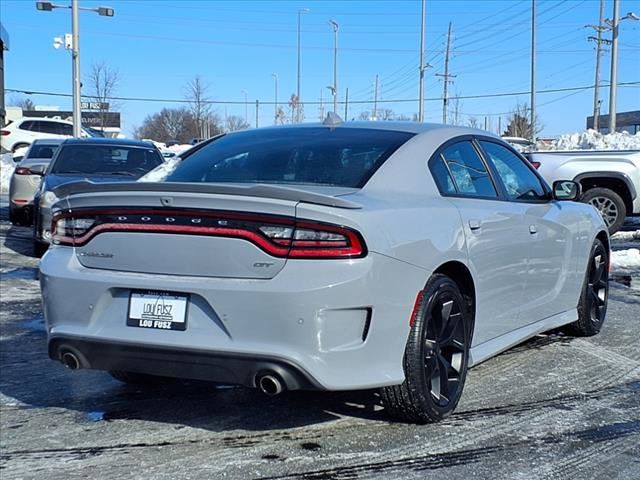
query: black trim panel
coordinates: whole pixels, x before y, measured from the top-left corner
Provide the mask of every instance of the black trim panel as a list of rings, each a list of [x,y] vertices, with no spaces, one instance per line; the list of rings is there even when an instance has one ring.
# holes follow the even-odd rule
[[[637,195],[636,189],[631,180],[628,176],[623,173],[619,172],[603,171],[595,171],[593,172],[588,172],[580,174],[574,177],[573,181],[580,183],[582,180],[602,178],[611,178],[623,181],[627,187],[631,196],[632,201],[636,199]]]
[[[255,378],[258,373],[274,372],[283,380],[288,390],[320,390],[325,389],[300,367],[286,360],[278,358],[254,355],[218,352],[206,352],[199,350],[156,346],[152,347],[117,342],[93,341],[68,336],[62,337],[55,336],[48,341],[49,358],[60,361],[62,352],[69,351],[79,357],[82,368],[111,371],[118,370],[169,377],[201,380],[240,385],[256,388]]]

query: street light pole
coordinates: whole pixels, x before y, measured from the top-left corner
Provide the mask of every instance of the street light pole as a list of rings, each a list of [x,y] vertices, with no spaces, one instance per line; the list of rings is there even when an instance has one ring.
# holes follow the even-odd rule
[[[277,124],[278,116],[278,76],[276,73],[272,73],[272,77],[274,78],[275,84],[274,105],[274,124]]]
[[[299,123],[300,121],[301,93],[301,30],[301,14],[309,12],[309,8],[298,9],[297,41],[297,94],[296,117],[296,122]]]
[[[536,0],[532,0],[531,7],[531,27],[532,31],[531,36],[531,87],[530,98],[531,106],[530,115],[531,141],[535,143],[536,129]]]
[[[329,24],[332,26],[334,34],[334,54],[333,77],[333,85],[332,89],[333,101],[333,109],[334,113],[337,113],[337,67],[338,45],[338,24],[333,20],[329,20]]]
[[[72,12],[72,35],[73,39],[72,50],[72,65],[73,87],[73,135],[78,139],[81,135],[81,92],[80,69],[80,57],[79,34],[79,21],[78,0],[72,0],[71,8]]]
[[[96,12],[101,16],[113,17],[115,12],[112,8],[108,7],[88,8],[80,7],[77,0],[71,0],[71,5],[59,5],[48,2],[36,2],[36,8],[40,11],[50,11],[61,8],[67,9],[71,9],[72,23],[72,43],[71,47],[72,59],[72,93],[73,98],[72,102],[73,118],[73,133],[74,137],[81,137],[81,91],[80,68],[79,22],[79,10],[84,10]]]

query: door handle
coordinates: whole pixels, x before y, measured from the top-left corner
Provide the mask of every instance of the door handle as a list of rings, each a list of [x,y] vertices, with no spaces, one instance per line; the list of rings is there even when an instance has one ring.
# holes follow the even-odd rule
[[[534,225],[530,225],[529,228],[529,233],[532,234],[536,234],[537,232],[537,227]]]
[[[479,230],[481,227],[481,222],[478,220],[472,219],[468,222],[470,230]]]

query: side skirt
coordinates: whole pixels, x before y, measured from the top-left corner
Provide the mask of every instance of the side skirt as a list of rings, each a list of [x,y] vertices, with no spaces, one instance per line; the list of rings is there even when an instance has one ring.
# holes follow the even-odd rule
[[[577,308],[560,313],[512,331],[495,338],[472,347],[470,351],[469,365],[474,366],[488,359],[521,343],[525,340],[535,335],[576,321],[578,317]]]

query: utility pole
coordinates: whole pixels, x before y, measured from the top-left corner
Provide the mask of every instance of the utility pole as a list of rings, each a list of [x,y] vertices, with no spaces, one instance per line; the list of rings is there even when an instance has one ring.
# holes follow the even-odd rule
[[[344,120],[347,121],[348,119],[348,111],[349,95],[349,91],[348,87],[346,88],[345,101]]]
[[[308,8],[298,9],[297,37],[297,95],[296,118],[296,122],[299,123],[300,121],[301,91],[300,85],[301,83],[301,14],[309,12]]]
[[[272,73],[272,77],[274,78],[275,84],[274,108],[274,124],[277,124],[278,120],[278,76],[276,73]]]
[[[611,25],[612,36],[611,45],[611,68],[610,87],[609,110],[609,133],[616,133],[616,105],[617,83],[617,61],[619,22],[619,0],[613,0],[613,17]]]
[[[608,45],[612,44],[610,40],[602,38],[602,33],[610,28],[604,24],[604,0],[600,0],[599,20],[597,25],[586,25],[595,30],[598,37],[590,36],[587,39],[596,43],[596,57],[595,72],[594,95],[593,120],[593,129],[599,132],[600,99],[599,101],[600,68],[601,56],[604,50],[602,44]]]
[[[378,81],[379,77],[377,73],[375,78],[374,97],[374,103],[373,114],[372,116],[374,120],[377,120],[377,111],[378,91]]]
[[[255,105],[255,127],[258,128],[259,124],[259,100],[256,100]]]
[[[323,91],[321,88],[320,92],[320,96],[319,115],[321,123],[323,120],[324,122],[325,110],[323,96]]]
[[[447,40],[445,59],[445,67],[444,74],[436,74],[436,76],[443,77],[443,123],[446,124],[447,122],[448,94],[448,84],[453,82],[448,78],[455,78],[456,75],[449,74],[449,69],[450,49],[451,39],[452,25],[449,21]]]
[[[419,95],[418,122],[424,122],[424,72],[426,67],[424,64],[425,31],[425,29],[426,0],[422,0],[421,17],[421,25],[420,48],[419,82]]]
[[[337,67],[338,45],[338,24],[333,20],[329,20],[329,24],[332,26],[334,34],[334,54],[333,77],[333,85],[332,89],[333,101],[333,109],[334,113],[337,113]]]
[[[531,104],[530,114],[531,136],[530,140],[535,143],[536,127],[536,86],[535,82],[536,78],[536,0],[532,0],[531,21],[531,31],[532,29],[531,38],[531,96],[530,100]]]
[[[249,124],[248,123],[248,99],[247,101],[248,92],[245,90],[241,90],[241,94],[242,92],[244,95],[245,111],[245,115],[244,117],[245,123]]]

